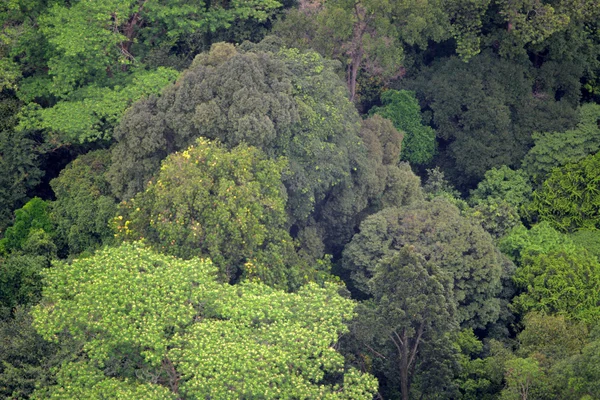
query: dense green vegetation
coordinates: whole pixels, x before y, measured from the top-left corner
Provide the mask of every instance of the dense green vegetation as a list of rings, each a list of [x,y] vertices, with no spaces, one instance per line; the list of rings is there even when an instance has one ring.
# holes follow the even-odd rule
[[[6,0],[0,4],[0,395],[10,399],[377,399],[600,400],[600,4],[599,0],[245,0],[196,2],[188,0]]]

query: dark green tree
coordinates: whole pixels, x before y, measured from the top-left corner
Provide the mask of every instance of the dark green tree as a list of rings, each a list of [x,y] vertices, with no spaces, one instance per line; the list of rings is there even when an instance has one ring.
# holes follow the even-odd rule
[[[246,44],[237,49],[227,44],[214,45],[211,51],[197,56],[191,68],[185,72],[176,84],[165,89],[160,97],[151,97],[135,104],[125,116],[114,134],[118,141],[112,151],[113,163],[108,175],[115,194],[122,199],[129,199],[144,188],[165,157],[175,151],[183,150],[199,137],[217,140],[230,149],[244,142],[258,148],[271,158],[287,157],[289,169],[281,176],[286,189],[288,222],[295,236],[312,236],[315,247],[335,254],[351,237],[364,209],[381,197],[381,193],[373,190],[377,186],[374,166],[368,156],[368,150],[360,137],[361,121],[356,110],[346,97],[346,88],[336,73],[335,63],[323,59],[316,53],[282,48],[275,38],[269,38],[257,45]],[[413,185],[402,181],[414,182],[414,175],[402,167],[391,172],[386,180],[386,201],[396,201],[404,196],[401,188]],[[377,123],[367,129],[383,130],[378,135],[384,146],[399,149],[398,137],[390,124]]]
[[[429,262],[411,246],[407,246],[387,258],[379,260],[368,283],[368,289],[373,298],[362,304],[357,309],[359,316],[352,326],[353,334],[365,345],[364,352],[374,357],[383,359],[384,373],[391,382],[396,382],[400,385],[401,399],[410,399],[411,385],[424,352],[424,344],[444,335],[458,327],[455,317],[455,304],[452,293],[452,279],[442,270]]]
[[[50,182],[57,200],[51,203],[50,216],[55,224],[55,236],[58,246],[68,248],[68,254],[73,256],[85,251],[92,251],[101,245],[109,242],[114,233],[109,224],[115,216],[117,211],[117,203],[111,191],[110,186],[103,176],[110,165],[110,152],[106,150],[98,150],[79,157],[62,170],[59,176]],[[61,249],[64,253],[66,249]]]
[[[409,206],[397,208],[388,208],[365,219],[360,226],[360,231],[346,247],[343,254],[342,266],[350,272],[353,285],[364,293],[369,294],[368,284],[379,260],[392,255],[407,246],[413,246],[416,252],[435,265],[453,279],[453,294],[457,307],[457,320],[465,326],[481,327],[498,319],[500,308],[500,301],[497,297],[500,291],[500,279],[503,274],[503,265],[500,254],[494,246],[492,239],[476,222],[462,216],[457,208],[442,198],[436,198],[431,201],[421,201]]]
[[[455,57],[438,60],[429,67],[423,68],[415,78],[403,81],[402,86],[415,91],[423,109],[432,115],[431,123],[439,138],[439,154],[435,162],[442,167],[450,180],[462,189],[474,187],[483,177],[486,171],[504,165],[514,168],[518,167],[530,146],[532,131],[565,130],[571,127],[574,121],[577,98],[558,102],[554,100],[558,89],[548,88],[544,93],[534,94],[531,89],[534,84],[532,66],[528,60],[508,61],[486,50],[466,63]]]

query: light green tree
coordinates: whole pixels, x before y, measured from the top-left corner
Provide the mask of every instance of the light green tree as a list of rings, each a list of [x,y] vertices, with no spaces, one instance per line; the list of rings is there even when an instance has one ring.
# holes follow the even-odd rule
[[[571,232],[578,229],[594,230],[600,227],[600,152],[595,155],[591,155],[578,162],[554,169],[539,189],[533,193],[533,199],[527,208],[527,212],[532,220],[548,221],[555,228],[563,232]]]
[[[436,133],[431,127],[423,125],[422,120],[420,107],[415,97],[414,92],[406,91],[386,90],[381,96],[382,106],[371,109],[370,113],[378,114],[390,120],[398,130],[404,133],[404,138],[402,145],[401,159],[412,164],[425,164],[431,161],[436,151]]]
[[[354,302],[337,294],[339,287],[329,284],[322,287],[312,283],[295,293],[286,293],[253,281],[233,286],[216,282],[217,269],[207,260],[193,259],[186,261],[152,252],[139,244],[126,244],[117,248],[108,248],[91,257],[74,261],[70,264],[59,263],[45,273],[46,283],[43,301],[33,312],[36,328],[47,340],[56,340],[58,333],[65,331],[82,343],[82,360],[63,364],[55,386],[37,392],[33,398],[98,398],[120,396],[127,399],[148,398],[157,399],[232,398],[297,398],[370,399],[377,387],[376,379],[355,370],[344,371],[344,358],[332,347],[347,329],[344,323],[353,317]]]
[[[281,287],[297,287],[302,280],[315,279],[316,270],[300,268],[301,262],[296,253],[293,240],[285,229],[286,221],[285,205],[286,199],[281,177],[286,165],[286,159],[270,160],[257,148],[240,145],[229,151],[220,144],[202,138],[186,150],[171,155],[163,163],[160,171],[145,191],[139,194],[132,201],[122,203],[119,216],[115,219],[118,236],[128,240],[144,239],[165,253],[187,258],[194,256],[209,256],[218,267],[222,279],[233,282],[242,278],[259,280],[270,285]]]

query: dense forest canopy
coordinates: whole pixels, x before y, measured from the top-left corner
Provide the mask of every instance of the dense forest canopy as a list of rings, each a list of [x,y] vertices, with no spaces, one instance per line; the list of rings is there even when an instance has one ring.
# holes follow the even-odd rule
[[[0,8],[0,397],[14,399],[193,399],[222,398],[574,400],[600,399],[600,2],[596,0],[126,0],[6,0]]]

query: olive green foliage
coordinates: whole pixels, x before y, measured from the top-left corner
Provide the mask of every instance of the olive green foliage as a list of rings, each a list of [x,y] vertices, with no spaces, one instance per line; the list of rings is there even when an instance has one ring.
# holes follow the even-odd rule
[[[578,252],[567,252],[532,255],[526,255],[523,259],[513,278],[517,286],[525,291],[513,299],[513,303],[516,310],[522,313],[530,311],[539,311],[564,314],[571,318],[591,323],[597,323],[600,319],[600,264],[597,259],[590,256],[583,248]]]
[[[491,199],[487,199],[479,202],[471,208],[466,209],[464,213],[475,220],[479,221],[483,228],[495,239],[501,238],[510,232],[514,228],[522,224],[520,215],[518,209],[513,206],[504,200]]]
[[[585,323],[572,321],[566,318],[562,315],[555,315],[536,312],[530,312],[524,318],[522,322],[524,329],[518,334],[519,345],[518,354],[524,356],[534,356],[540,359],[543,367],[549,367],[559,361],[574,355],[578,354],[587,342],[589,333]]]
[[[500,400],[513,400],[527,399],[530,392],[534,391],[542,378],[544,373],[540,367],[538,361],[532,358],[514,358],[507,361],[505,365],[506,371],[505,377],[506,383],[506,387],[502,392]]]
[[[433,263],[429,262],[410,245],[391,255],[377,262],[372,277],[368,282],[369,293],[373,295],[373,299],[361,304],[357,309],[359,315],[352,327],[353,333],[365,347],[363,351],[376,358],[382,358],[384,365],[383,371],[387,378],[399,384],[403,399],[408,399],[412,380],[417,366],[427,354],[422,348],[425,343],[443,335],[457,327],[455,316],[455,305],[451,291],[452,279]]]
[[[544,182],[541,187],[533,193],[533,199],[527,210],[532,218],[547,221],[558,230],[565,232],[573,231],[577,229],[595,229],[600,228],[600,153],[593,156],[589,156],[576,163],[567,165],[561,168],[556,168]]]
[[[531,312],[525,316],[522,322],[524,328],[517,336],[519,346],[504,367],[508,376],[512,375],[507,382],[509,386],[503,396],[514,395],[516,388],[514,384],[517,378],[515,374],[521,372],[514,365],[525,361],[529,363],[537,362],[537,378],[531,382],[527,397],[534,398],[544,398],[581,399],[583,394],[576,386],[572,368],[582,352],[589,344],[591,339],[586,324],[579,322],[574,322],[562,316]],[[516,368],[512,372],[511,368]]]
[[[127,106],[141,97],[157,91],[177,76],[177,72],[169,68],[146,69],[143,62],[146,55],[151,55],[153,50],[161,47],[170,49],[185,41],[188,34],[204,34],[229,27],[233,22],[251,20],[264,21],[282,4],[274,0],[256,0],[227,4],[217,3],[200,5],[188,0],[169,1],[157,0],[143,2],[107,0],[100,2],[27,2],[23,4],[11,2],[0,15],[6,39],[9,73],[2,79],[18,89],[19,97],[28,103],[20,126],[47,130],[53,140],[62,143],[95,141],[110,138],[112,129]],[[17,83],[13,76],[16,65],[21,69],[24,79]]]
[[[53,232],[54,227],[49,215],[49,203],[37,197],[35,197],[24,205],[23,207],[15,212],[15,220],[12,226],[7,229],[4,237],[0,242],[0,253],[5,252],[9,252],[22,249],[28,238],[34,231],[41,230],[50,234]]]
[[[43,302],[33,312],[36,328],[46,339],[57,340],[56,334],[65,330],[83,343],[82,361],[62,364],[56,386],[36,392],[37,398],[102,398],[108,393],[117,393],[126,399],[145,398],[299,398],[370,399],[377,387],[374,377],[351,370],[344,373],[342,356],[332,348],[339,335],[347,330],[344,323],[353,317],[354,302],[338,295],[336,286],[311,284],[292,294],[270,288],[260,283],[245,283],[233,286],[216,282],[217,269],[207,260],[193,259],[185,261],[155,253],[137,244],[127,244],[120,247],[106,249],[89,258],[77,260],[70,264],[59,263],[47,271]]]
[[[286,19],[275,27],[275,31],[289,47],[312,48],[318,51],[324,56],[339,60],[343,63],[347,73],[347,83],[351,98],[354,99],[357,92],[357,76],[364,70],[367,74],[389,79],[397,76],[404,57],[404,43],[415,44],[425,47],[428,39],[439,40],[447,36],[447,19],[443,12],[440,2],[417,3],[404,0],[361,0],[357,2],[351,2],[344,0],[334,0],[321,3],[315,2],[310,6],[289,12]]]
[[[413,174],[408,164],[404,162],[399,162],[400,155],[403,144],[403,134],[397,130],[390,121],[378,115],[374,115],[362,121],[359,135],[367,150],[368,164],[363,173],[373,175],[362,178],[355,189],[360,188],[367,191],[366,196],[370,202],[369,212],[374,212],[387,207],[407,205],[423,198],[420,180],[417,176]]]
[[[574,106],[578,98],[558,102],[554,100],[556,89],[549,87],[544,95],[534,96],[531,89],[534,83],[531,64],[527,61],[518,62],[503,59],[487,51],[473,57],[467,64],[456,58],[442,59],[425,68],[413,79],[404,81],[402,86],[415,91],[422,107],[432,113],[432,124],[439,139],[444,145],[440,146],[437,164],[442,166],[450,180],[462,188],[472,187],[484,178],[484,173],[492,168],[502,166],[517,167],[531,145],[531,132],[549,130],[564,130],[570,128],[575,116]]]
[[[564,375],[568,380],[568,386],[580,399],[593,399],[600,390],[600,341],[597,337],[582,349],[580,354],[574,356],[570,360]]]
[[[554,168],[561,167],[567,164],[579,162],[588,155],[597,153],[600,148],[600,105],[589,103],[581,106],[579,113],[579,122],[575,128],[562,132],[554,132],[534,133],[532,137],[534,142],[534,146],[529,151],[523,161],[523,169],[538,183],[543,182]]]
[[[55,235],[57,243],[68,248],[68,253],[73,256],[84,251],[90,251],[105,243],[108,243],[113,236],[113,232],[109,225],[116,214],[117,208],[116,200],[112,195],[109,184],[103,176],[110,164],[110,153],[106,150],[98,150],[79,157],[62,170],[59,176],[50,182],[57,200],[52,203],[50,215],[56,226]]]
[[[379,260],[392,255],[407,246],[414,246],[416,252],[435,265],[453,280],[453,298],[456,303],[458,321],[467,326],[478,327],[497,320],[499,313],[499,304],[500,278],[503,273],[501,257],[492,242],[492,238],[476,222],[462,216],[457,208],[442,198],[436,198],[431,201],[421,201],[405,207],[386,209],[365,219],[360,226],[360,231],[345,248],[341,265],[351,273],[352,283],[364,293],[369,293],[368,283]]]
[[[407,161],[412,164],[425,164],[431,161],[436,151],[436,132],[430,127],[423,125],[419,105],[413,92],[405,91],[388,90],[382,93],[381,98],[383,105],[380,107],[375,107],[370,110],[370,113],[378,114],[392,121],[395,127],[404,134],[401,159]]]
[[[278,287],[297,286],[300,278],[309,271],[301,271],[293,242],[286,230],[285,195],[281,182],[281,175],[286,165],[285,159],[270,160],[258,149],[244,145],[237,146],[230,151],[217,143],[200,138],[195,144],[182,152],[173,154],[164,161],[160,171],[145,192],[140,193],[132,200],[121,205],[121,214],[116,218],[118,234],[124,238],[138,240],[144,238],[165,253],[187,258],[201,255],[210,257],[218,267],[221,277],[227,281],[237,280],[241,274],[248,279],[255,279]]]

